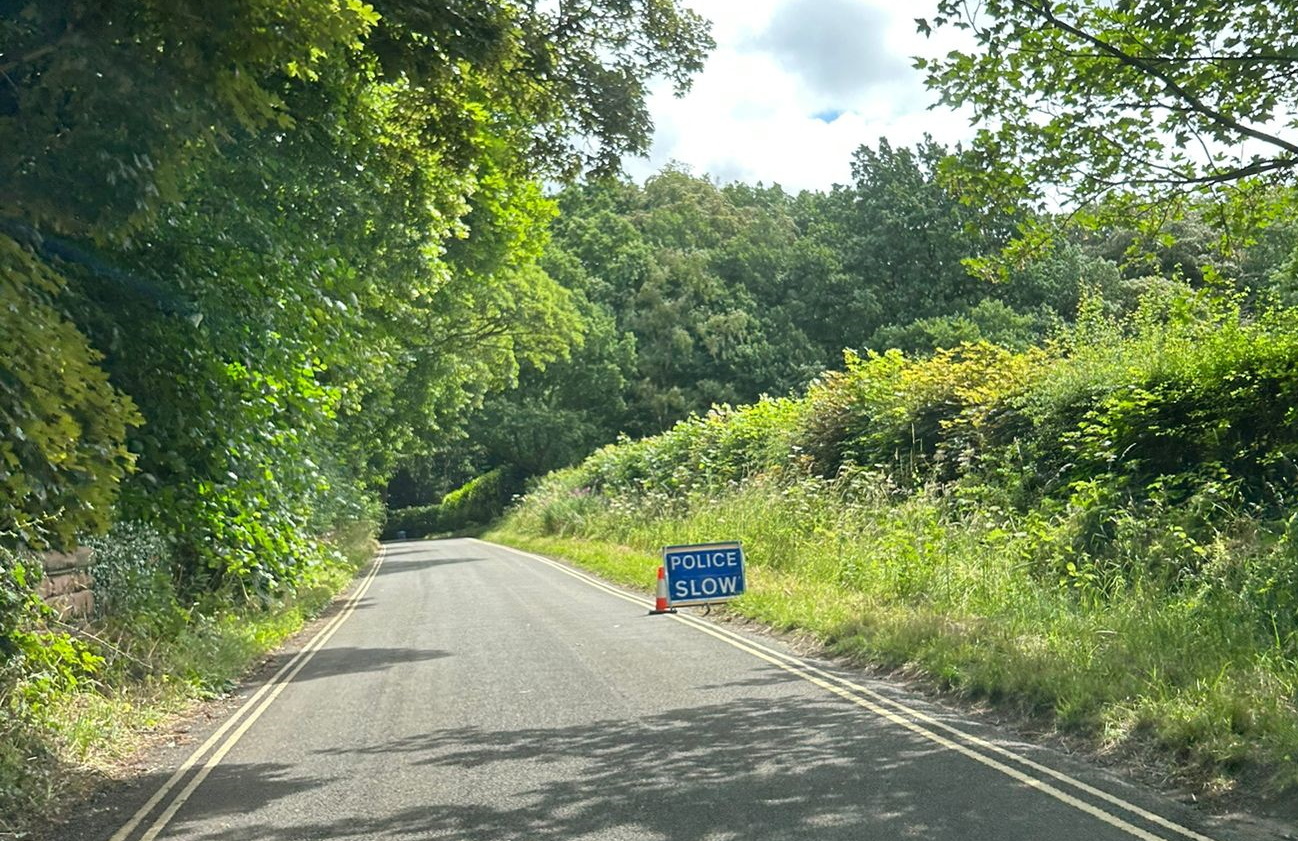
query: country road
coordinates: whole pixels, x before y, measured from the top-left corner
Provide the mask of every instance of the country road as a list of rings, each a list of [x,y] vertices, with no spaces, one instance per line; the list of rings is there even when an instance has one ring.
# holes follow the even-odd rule
[[[897,687],[795,655],[781,644],[687,615],[648,617],[648,603],[552,562],[475,540],[390,543],[348,601],[301,651],[241,693],[228,718],[215,722],[167,766],[101,805],[91,818],[65,828],[67,841],[290,841],[294,839],[682,839],[899,839],[1105,841],[1166,839],[1234,841],[1281,837],[1259,823],[1215,819],[916,698]]]

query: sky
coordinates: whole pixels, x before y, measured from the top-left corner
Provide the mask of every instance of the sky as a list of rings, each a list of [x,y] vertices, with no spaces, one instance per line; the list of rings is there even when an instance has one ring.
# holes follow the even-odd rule
[[[626,170],[639,181],[670,163],[682,164],[695,175],[709,175],[722,182],[777,183],[789,191],[829,189],[834,183],[849,183],[852,153],[863,144],[874,146],[885,136],[894,147],[915,145],[927,131],[947,146],[973,136],[967,120],[946,109],[928,110],[936,96],[924,88],[922,73],[911,66],[913,55],[939,56],[954,46],[942,29],[930,40],[917,32],[914,18],[932,16],[934,3],[887,0],[685,0],[685,4],[713,22],[712,34],[718,45],[684,99],[674,98],[668,85],[656,85],[649,104],[656,131],[649,158],[625,160]]]

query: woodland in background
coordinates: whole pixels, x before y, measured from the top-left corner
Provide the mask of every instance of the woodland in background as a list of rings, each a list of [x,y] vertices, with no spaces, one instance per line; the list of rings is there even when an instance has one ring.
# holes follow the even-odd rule
[[[914,149],[896,149],[884,140],[855,154],[852,184],[792,196],[777,186],[726,185],[670,168],[640,186],[615,179],[570,187],[558,196],[560,212],[540,263],[571,294],[586,323],[584,342],[566,359],[543,366],[522,364],[516,388],[488,396],[466,425],[467,437],[431,457],[404,462],[390,488],[390,507],[429,506],[470,479],[494,470],[504,477],[503,502],[523,489],[526,478],[571,465],[605,442],[659,433],[691,414],[800,391],[825,370],[842,369],[843,352],[896,349],[922,355],[983,339],[1017,351],[1042,342],[1076,320],[1084,296],[1101,298],[1110,313],[1130,312],[1152,288],[1181,285],[1288,300],[1293,282],[1287,265],[1298,231],[1287,219],[1271,221],[1246,247],[1226,244],[1213,220],[1217,205],[1205,201],[1152,237],[1137,224],[1096,226],[1059,235],[997,278],[975,276],[969,262],[994,259],[1013,244],[1021,227],[1042,222],[1024,208],[1006,214],[953,191],[941,173],[964,153],[929,140]],[[471,520],[457,514],[429,519],[411,511],[389,522],[389,533],[454,529]]]

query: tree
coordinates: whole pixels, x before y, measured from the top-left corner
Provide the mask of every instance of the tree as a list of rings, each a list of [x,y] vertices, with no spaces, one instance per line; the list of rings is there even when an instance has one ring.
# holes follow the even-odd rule
[[[968,33],[976,47],[916,62],[947,106],[969,109],[979,129],[971,156],[958,171],[975,191],[1013,201],[1025,194],[1039,201],[1064,199],[1072,211],[1106,199],[1122,199],[1106,208],[1112,216],[1131,212],[1134,206],[1161,211],[1149,223],[1155,227],[1188,192],[1218,193],[1229,188],[1245,218],[1255,218],[1270,199],[1258,184],[1295,182],[1298,160],[1298,80],[1298,6],[1285,2],[1126,0],[992,0],[974,5],[958,0],[940,0],[936,17],[916,21],[922,33],[949,26]]]
[[[712,45],[705,20],[669,0],[564,3],[547,12],[534,3],[430,0],[366,3],[355,0],[305,0],[291,4],[268,0],[215,4],[197,0],[79,2],[75,0],[0,0],[0,145],[5,151],[0,190],[7,198],[4,213],[61,233],[93,236],[120,235],[149,221],[155,209],[179,198],[178,182],[195,160],[241,143],[248,133],[292,130],[311,118],[290,101],[294,92],[336,86],[339,60],[349,58],[346,81],[377,81],[400,90],[401,99],[422,105],[422,118],[407,125],[413,139],[440,155],[445,169],[474,164],[483,123],[535,170],[569,176],[584,168],[611,170],[623,153],[645,151],[649,135],[645,85],[651,76],[666,76],[682,92]]]
[[[199,0],[76,2],[72,0],[3,0],[0,4],[0,68],[5,84],[0,87],[0,147],[5,150],[0,189],[8,198],[3,212],[47,231],[90,238],[122,237],[148,223],[158,208],[179,198],[178,183],[190,165],[241,134],[271,127],[284,131],[296,122],[282,98],[283,88],[311,81],[322,64],[356,48],[377,22],[373,10],[362,3],[310,0],[287,7],[273,0],[213,5]]]
[[[940,179],[938,171],[957,155],[928,137],[914,148],[894,148],[883,138],[876,149],[862,145],[853,156],[853,184],[835,187],[830,194],[809,194],[799,197],[797,218],[803,235],[792,265],[788,308],[795,321],[820,350],[823,366],[836,365],[844,348],[865,349],[880,328],[955,313],[999,291],[970,276],[964,261],[997,252],[1011,236],[1017,216],[964,199]]]
[[[586,171],[606,175],[618,172],[623,154],[646,152],[653,131],[647,108],[647,82],[658,76],[671,82],[677,94],[685,92],[713,45],[707,21],[675,0],[567,0],[544,7],[533,1],[436,0],[374,0],[381,24],[368,44],[379,60],[383,78],[418,78],[429,101],[438,105],[438,135],[454,139],[466,115],[448,106],[471,92],[477,101],[493,105],[496,132],[542,171],[566,178]],[[474,68],[474,76],[464,77],[463,68]]]
[[[531,477],[574,464],[599,447],[614,440],[627,423],[627,375],[633,371],[635,362],[633,336],[618,333],[613,317],[595,306],[585,302],[586,332],[581,346],[574,349],[570,359],[557,361],[542,368],[527,366],[520,375],[518,388],[491,396],[471,420],[471,443],[480,450],[483,463],[477,474],[496,466],[508,466],[514,476]]]
[[[63,288],[63,280],[39,261],[31,250],[0,234],[0,427],[5,431],[0,440],[0,548],[20,542],[33,546],[68,543],[78,531],[106,528],[119,483],[135,461],[124,445],[126,433],[141,421],[132,401],[109,384],[107,375],[99,366],[102,357],[55,304]]]
[[[0,432],[1,487],[17,489],[19,522],[65,509],[68,531],[105,526],[118,484],[133,466],[120,509],[178,532],[194,571],[256,588],[276,589],[312,558],[305,525],[326,501],[374,490],[393,469],[394,453],[427,450],[466,421],[468,410],[530,369],[564,358],[581,330],[573,297],[537,266],[554,206],[542,193],[541,180],[612,168],[620,155],[647,145],[646,83],[663,75],[683,89],[710,44],[703,21],[671,0],[630,0],[542,9],[529,2],[304,0],[291,4],[262,0],[236,3],[0,0],[0,292],[29,307],[69,364],[30,366],[27,327],[0,343],[0,391],[19,402],[5,417],[38,418],[44,426],[6,424]],[[47,412],[50,395],[69,402],[65,418]],[[61,440],[22,441],[31,429]]]

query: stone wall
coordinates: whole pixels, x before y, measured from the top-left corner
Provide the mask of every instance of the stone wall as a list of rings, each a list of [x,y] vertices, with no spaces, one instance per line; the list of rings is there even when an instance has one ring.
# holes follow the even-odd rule
[[[91,569],[93,565],[92,552],[89,548],[80,548],[71,553],[50,552],[42,556],[45,572],[45,576],[38,586],[38,594],[65,620],[86,619],[94,613],[93,579]]]

